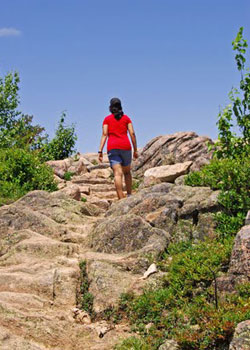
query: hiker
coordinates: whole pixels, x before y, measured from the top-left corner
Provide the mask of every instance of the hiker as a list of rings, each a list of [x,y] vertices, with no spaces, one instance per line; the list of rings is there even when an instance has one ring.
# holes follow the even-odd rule
[[[139,158],[138,157],[136,138],[131,120],[128,116],[123,113],[120,98],[112,98],[110,101],[110,105],[109,109],[112,114],[108,115],[103,122],[103,130],[98,155],[99,153],[99,161],[103,162],[103,148],[108,137],[107,150],[111,168],[113,168],[115,185],[118,199],[121,199],[125,197],[122,187],[123,174],[125,178],[127,196],[130,196],[132,191],[132,177],[131,173],[132,151],[131,145],[127,133],[128,130],[133,146],[133,159]]]

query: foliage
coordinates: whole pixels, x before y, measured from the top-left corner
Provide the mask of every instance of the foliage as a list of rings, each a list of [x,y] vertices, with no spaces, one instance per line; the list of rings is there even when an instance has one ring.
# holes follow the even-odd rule
[[[0,78],[0,148],[8,148],[12,147],[21,148],[25,148],[32,151],[36,150],[40,150],[39,154],[42,161],[64,159],[68,157],[73,153],[76,140],[77,139],[74,126],[66,126],[64,123],[66,114],[62,113],[58,126],[55,137],[49,142],[47,134],[44,134],[44,128],[39,125],[33,125],[33,117],[31,116],[22,114],[18,109],[20,101],[19,94],[19,85],[20,81],[18,72],[6,74],[4,78]]]
[[[142,182],[142,180],[137,179],[133,179],[132,186],[132,190],[137,191],[138,191],[139,187]]]
[[[48,139],[48,135],[44,133],[45,129],[39,125],[33,125],[33,116],[25,115],[21,115],[20,117],[13,126],[12,145],[10,146],[18,148],[25,148],[31,151],[39,150]]]
[[[19,102],[19,98],[18,94],[20,78],[17,72],[12,73],[8,73],[4,78],[4,79],[0,77],[0,129],[2,133],[6,129],[11,128],[12,124],[20,114],[17,109]]]
[[[14,148],[15,149],[0,149],[0,204],[8,203],[17,199],[29,191],[34,190],[42,190],[53,191],[57,189],[57,185],[54,181],[53,173],[52,169],[45,164],[41,164],[40,161],[36,155],[26,150]]]
[[[86,311],[90,314],[93,314],[93,301],[94,297],[93,296],[89,291],[89,283],[86,268],[86,261],[81,261],[79,265],[81,273],[80,276],[80,295],[81,293],[80,301],[79,299],[81,309],[85,310]]]
[[[86,197],[82,197],[81,200],[83,202],[87,202],[87,198]]]
[[[250,102],[250,73],[245,67],[245,55],[247,46],[247,41],[243,39],[243,28],[240,29],[233,43],[233,49],[237,52],[235,57],[238,69],[241,73],[240,88],[241,94],[235,89],[230,92],[229,96],[231,103],[219,115],[218,124],[219,138],[214,153],[214,158],[209,165],[204,166],[200,172],[195,172],[190,174],[186,177],[185,184],[193,186],[210,186],[213,190],[220,189],[219,202],[222,206],[223,212],[216,214],[217,230],[223,235],[236,233],[239,228],[243,225],[246,214],[250,206]],[[233,131],[233,120],[238,128],[238,136]]]
[[[66,126],[65,123],[66,114],[67,113],[63,112],[59,121],[57,131],[56,129],[55,137],[49,142],[45,144],[41,151],[40,156],[42,160],[61,160],[67,158],[72,155],[74,151],[75,143],[77,139],[75,132],[75,126]]]
[[[209,240],[194,245],[191,241],[178,243],[170,245],[163,259],[159,264],[161,268],[166,271],[163,287],[152,289],[146,289],[142,295],[122,294],[119,307],[120,312],[126,312],[135,330],[139,332],[143,338],[142,343],[137,349],[143,349],[143,343],[148,344],[149,349],[157,349],[165,339],[175,339],[179,344],[182,350],[187,349],[194,350],[198,349],[211,350],[226,348],[232,336],[235,326],[240,322],[249,318],[250,314],[249,301],[249,285],[238,286],[238,292],[220,299],[218,310],[215,306],[214,300],[213,271],[218,275],[227,269],[234,237],[227,237],[227,239]],[[148,323],[153,323],[148,332],[145,327]],[[169,260],[169,256],[173,257],[170,264]]]
[[[126,339],[120,344],[116,345],[114,349],[117,350],[147,350],[151,349],[149,347],[143,340],[133,336]]]
[[[67,171],[68,172],[65,172],[64,176],[64,180],[69,181],[70,181],[72,177],[74,174],[75,173],[71,172]]]
[[[218,230],[223,234],[235,233],[243,224],[247,211],[250,207],[250,157],[244,157],[232,159],[213,159],[209,164],[204,166],[200,172],[195,172],[188,175],[185,182],[187,185],[196,186],[209,186],[214,190],[221,190],[221,192],[218,199],[223,208],[223,212],[218,214],[217,215]]]
[[[229,96],[231,102],[223,111],[219,113],[219,118],[217,123],[219,132],[217,147],[215,154],[217,158],[236,158],[240,156],[250,156],[250,71],[245,67],[246,57],[245,59],[246,50],[248,46],[247,41],[243,39],[243,28],[241,27],[235,39],[232,43],[233,49],[236,53],[235,59],[237,64],[237,67],[241,74],[240,87],[240,92],[236,89],[232,89]],[[235,120],[238,128],[239,135],[236,135],[233,130]]]
[[[20,80],[17,72],[9,73],[3,78],[0,77],[0,148],[8,148],[12,147],[33,149],[37,149],[47,138],[46,134],[43,136],[44,129],[38,125],[32,125],[33,118],[32,116],[24,115],[17,109],[20,101],[18,93]]]

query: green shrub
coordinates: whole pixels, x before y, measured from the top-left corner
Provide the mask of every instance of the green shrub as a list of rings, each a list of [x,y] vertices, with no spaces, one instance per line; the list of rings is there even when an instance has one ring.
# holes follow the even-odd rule
[[[200,172],[191,173],[186,177],[185,184],[192,186],[208,186],[215,190],[221,190],[221,192],[218,199],[223,208],[223,212],[218,214],[217,215],[218,230],[223,234],[235,233],[243,225],[246,214],[249,209],[250,205],[250,157],[241,157],[243,158],[227,159],[213,159],[209,164],[204,166]]]
[[[149,346],[141,339],[138,338],[133,336],[126,339],[119,344],[115,346],[114,350],[150,350]]]
[[[137,191],[139,187],[142,182],[142,180],[137,179],[133,179],[132,186],[132,190]]]
[[[243,39],[243,28],[241,27],[235,39],[232,43],[233,49],[236,53],[235,58],[238,70],[240,73],[240,82],[239,89],[232,89],[229,95],[230,103],[223,111],[219,113],[217,125],[219,132],[218,138],[219,140],[216,145],[217,147],[215,154],[217,158],[230,158],[232,159],[240,157],[250,157],[250,75],[249,68],[245,68],[246,59],[245,54],[248,46],[247,41]],[[237,129],[237,133],[233,131]]]
[[[247,41],[242,38],[242,27],[233,43],[233,49],[237,52],[236,57],[237,67],[241,73],[240,92],[233,90],[229,95],[231,102],[219,115],[218,123],[219,139],[215,146],[214,159],[200,171],[189,174],[185,180],[186,184],[192,186],[209,186],[214,190],[220,190],[219,201],[222,210],[216,216],[218,234],[216,238],[195,244],[191,241],[171,244],[158,264],[161,269],[166,271],[166,275],[161,283],[162,287],[153,289],[146,289],[142,295],[137,296],[130,294],[122,295],[119,307],[119,311],[126,314],[133,325],[133,329],[140,333],[142,337],[142,344],[146,343],[149,349],[156,350],[165,339],[175,339],[178,343],[181,350],[221,350],[228,349],[235,327],[240,322],[250,318],[250,306],[249,283],[237,286],[236,293],[221,296],[216,293],[214,279],[227,271],[235,234],[244,223],[245,215],[250,206],[250,73],[245,68]],[[147,323],[153,323],[148,332],[145,327]],[[236,135],[233,131],[233,127],[239,128]]]
[[[82,197],[81,200],[83,202],[87,202],[87,198],[86,197]]]
[[[81,274],[80,275],[80,297],[79,301],[81,309],[85,310],[86,311],[91,315],[93,315],[93,302],[94,298],[92,294],[89,291],[89,283],[86,268],[86,261],[81,261],[79,265]]]
[[[70,181],[72,177],[74,174],[75,173],[71,172],[67,171],[67,173],[66,171],[63,178],[65,179],[63,180]]]
[[[33,116],[23,115],[18,109],[20,99],[18,94],[20,81],[18,72],[6,74],[4,78],[0,77],[0,148],[9,148],[13,147],[20,148],[26,148],[30,150],[38,149],[47,139],[47,135],[42,135],[45,129],[38,125],[33,125]]]
[[[74,149],[77,138],[75,131],[75,126],[66,126],[64,122],[65,122],[66,114],[67,113],[63,112],[60,119],[57,130],[56,129],[55,137],[41,148],[40,156],[42,160],[61,160],[67,158],[72,155],[75,150]]]
[[[249,304],[249,285],[238,286],[238,292],[219,299],[218,308],[216,308],[213,282],[214,277],[227,270],[234,238],[229,236],[222,241],[210,240],[196,244],[188,241],[170,245],[159,266],[167,272],[162,288],[146,289],[140,297],[132,294],[122,294],[119,306],[120,312],[125,313],[132,323],[134,330],[140,332],[142,339],[142,344],[147,344],[149,349],[156,350],[165,339],[175,339],[179,344],[181,350],[194,350],[198,349],[211,350],[227,348],[237,323],[249,318],[250,311]],[[146,331],[145,327],[148,323],[152,323],[150,330]],[[172,259],[170,263],[168,259],[171,255]]]
[[[36,190],[40,190],[53,191],[57,190],[57,186],[54,180],[52,169],[45,164],[42,164],[36,155],[26,150],[18,149],[12,148],[14,149],[0,149],[0,204],[8,203],[17,199],[29,191]]]

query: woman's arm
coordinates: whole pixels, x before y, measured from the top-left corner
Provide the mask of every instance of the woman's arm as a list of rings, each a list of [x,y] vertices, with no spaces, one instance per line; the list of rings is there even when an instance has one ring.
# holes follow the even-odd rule
[[[99,151],[99,157],[98,157],[100,162],[102,162],[103,158],[103,154],[102,153],[104,145],[105,145],[108,134],[108,126],[109,125],[105,124],[104,123],[103,128],[100,144]]]
[[[134,152],[133,156],[135,159],[138,158],[137,145],[136,137],[132,123],[129,123],[128,125],[128,129],[130,136],[133,146]]]

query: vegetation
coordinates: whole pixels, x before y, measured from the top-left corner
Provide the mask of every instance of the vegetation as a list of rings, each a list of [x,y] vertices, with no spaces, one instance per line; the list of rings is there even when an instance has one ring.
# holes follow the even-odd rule
[[[18,109],[19,102],[19,97],[18,93],[20,80],[17,72],[13,73],[9,73],[3,78],[0,77],[0,149],[13,147],[22,148],[35,149],[39,148],[42,142],[46,139],[46,135],[42,136],[44,129],[38,125],[32,125],[33,116],[23,115]]]
[[[242,226],[247,212],[250,206],[250,103],[250,76],[249,69],[245,69],[247,41],[242,38],[243,28],[240,29],[233,43],[233,49],[237,52],[235,57],[238,69],[241,75],[240,84],[240,91],[233,89],[229,95],[231,102],[219,115],[217,124],[219,132],[219,140],[215,146],[214,158],[210,164],[204,167],[201,171],[190,174],[186,179],[186,184],[193,186],[209,186],[213,189],[217,189],[221,190],[219,201],[223,208],[223,212],[217,215],[218,229],[224,235],[235,232]],[[238,133],[231,131],[236,128]]]
[[[55,137],[49,142],[43,145],[41,152],[41,159],[46,160],[61,160],[66,158],[70,156],[75,151],[74,149],[75,143],[77,139],[75,132],[75,126],[65,126],[65,120],[66,114],[63,112],[60,119],[57,130],[56,129]]]
[[[223,208],[222,212],[216,215],[216,219],[218,226],[218,231],[224,235],[235,233],[243,224],[247,211],[250,207],[250,158],[245,156],[241,157],[220,159],[215,158],[199,172],[195,172],[188,175],[186,179],[186,184],[193,186],[209,186],[215,190],[221,190],[221,192],[218,199]]]
[[[139,187],[142,182],[142,180],[137,179],[133,179],[132,186],[132,190],[134,191],[138,191]]]
[[[44,128],[38,125],[33,125],[33,117],[31,116],[22,114],[18,109],[20,101],[19,94],[19,85],[20,81],[18,72],[6,74],[4,78],[0,78],[0,205],[13,202],[29,191],[38,189],[52,191],[58,189],[53,178],[53,172],[44,162],[47,160],[52,160],[63,159],[71,155],[74,149],[76,138],[74,126],[69,127],[65,125],[65,113],[62,114],[55,136],[50,142],[48,138],[48,135],[44,133]]]
[[[217,228],[217,237],[195,244],[191,241],[171,244],[168,248],[158,265],[166,274],[161,286],[154,289],[146,289],[142,295],[125,294],[121,296],[120,304],[117,312],[129,319],[134,330],[140,333],[141,339],[132,337],[119,344],[115,349],[158,349],[165,339],[173,339],[177,341],[181,350],[227,350],[237,323],[250,318],[250,283],[238,285],[235,294],[218,295],[215,282],[216,278],[227,271],[235,234],[243,224],[247,211],[250,205],[250,73],[245,67],[247,42],[242,38],[243,31],[241,27],[233,43],[233,48],[236,52],[236,63],[241,75],[240,84],[240,91],[234,89],[229,93],[230,103],[218,116],[218,141],[215,145],[212,161],[199,172],[192,173],[186,177],[186,184],[192,186],[209,186],[215,190],[220,190],[219,201],[222,208],[221,212],[216,214]],[[237,128],[237,132],[232,131]]]
[[[64,180],[69,181],[70,181],[72,177],[74,174],[75,173],[71,172],[67,171],[68,172],[65,172],[64,176]]]
[[[144,340],[138,338],[134,336],[124,340],[122,343],[115,346],[115,350],[147,350],[151,349],[149,347]]]
[[[80,297],[78,301],[81,309],[87,311],[91,316],[93,313],[93,296],[89,291],[89,283],[87,274],[86,269],[86,261],[81,261],[79,265],[80,267]]]
[[[159,265],[166,273],[162,287],[154,289],[146,289],[142,295],[138,296],[131,294],[122,294],[118,312],[125,313],[133,326],[133,330],[139,332],[142,338],[141,343],[133,338],[130,339],[131,344],[136,344],[130,349],[146,349],[155,350],[167,339],[173,339],[177,341],[181,349],[190,350],[202,349],[206,350],[219,349],[226,349],[232,337],[236,325],[240,322],[250,318],[250,310],[249,306],[250,298],[250,284],[240,285],[236,294],[229,294],[218,300],[218,307],[216,307],[216,297],[214,289],[214,275],[218,276],[222,272],[227,271],[233,242],[233,237],[229,236],[226,240],[209,240],[194,245],[190,242],[183,242],[170,245]],[[126,343],[119,344],[118,349],[125,349]],[[145,328],[150,324],[150,329]],[[168,258],[172,258],[170,264]]]
[[[29,191],[37,189],[41,190],[54,191],[58,188],[54,180],[52,169],[45,164],[42,164],[37,156],[32,152],[18,148],[14,148],[12,149],[0,149],[0,205],[9,203],[19,198]]]

